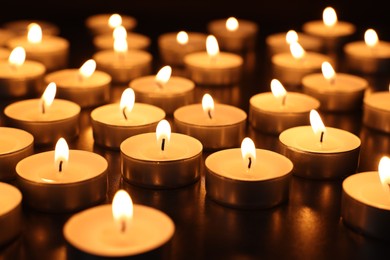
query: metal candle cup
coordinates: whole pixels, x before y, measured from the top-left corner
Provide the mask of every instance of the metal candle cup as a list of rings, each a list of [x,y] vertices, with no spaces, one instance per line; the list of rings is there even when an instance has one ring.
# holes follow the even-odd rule
[[[14,179],[16,175],[15,168],[16,164],[22,159],[33,154],[34,150],[34,139],[32,135],[26,131],[14,128],[0,127],[0,141],[1,145],[0,150],[0,170],[1,168],[0,177],[0,181]]]
[[[289,186],[293,165],[291,161],[285,157],[277,153],[268,150],[256,149],[256,163],[248,173],[241,156],[241,152],[239,148],[235,148],[216,152],[207,157],[205,163],[207,169],[206,174],[206,192],[209,197],[217,202],[230,207],[239,208],[268,208],[273,207],[287,200],[289,192]]]
[[[364,98],[363,123],[369,127],[383,132],[390,133],[390,108],[389,104],[390,98],[390,91],[383,91],[381,92],[373,93],[369,95]]]
[[[339,129],[330,127],[326,127],[326,134],[322,143],[317,138],[314,134],[311,126],[298,126],[283,131],[279,136],[281,153],[291,160],[294,164],[293,175],[314,179],[340,179],[348,175],[355,173],[358,165],[360,146],[361,143],[358,137],[346,131]]]
[[[198,180],[200,176],[200,167],[202,155],[202,144],[196,139],[192,137],[176,133],[171,133],[170,143],[166,151],[162,152],[159,148],[156,139],[156,133],[146,133],[130,137],[121,143],[120,147],[121,153],[121,168],[122,176],[129,182],[136,185],[152,188],[175,188],[188,185]]]
[[[17,182],[24,196],[24,202],[29,206],[40,211],[53,212],[69,212],[79,210],[96,204],[104,200],[106,196],[107,184],[107,174],[108,162],[101,156],[90,152],[78,150],[70,150],[69,161],[66,167],[61,173],[55,168],[54,159],[54,151],[44,152],[30,156],[20,161],[16,166],[17,178]]]

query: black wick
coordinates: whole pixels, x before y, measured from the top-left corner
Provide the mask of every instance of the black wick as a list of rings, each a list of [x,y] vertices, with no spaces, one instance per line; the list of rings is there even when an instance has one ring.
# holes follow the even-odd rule
[[[285,95],[284,97],[283,95],[282,102],[282,106],[285,106],[286,100],[287,95]]]
[[[165,147],[165,138],[162,139],[161,150],[164,151]]]
[[[211,110],[210,108],[208,111],[208,115],[210,119],[212,119]]]
[[[121,221],[121,226],[120,231],[123,233],[125,233],[126,229],[126,221],[122,220],[124,221]]]
[[[320,139],[320,143],[322,143],[323,142],[324,132],[323,130],[321,133]]]
[[[128,119],[126,113],[126,107],[124,107],[122,111],[123,115],[126,120]]]
[[[61,160],[59,163],[59,172],[62,172],[63,161]]]
[[[45,114],[45,103],[46,102],[42,101],[42,108],[41,106],[42,110],[42,113]]]
[[[249,160],[248,165],[248,169],[250,169],[251,168],[252,160],[250,156],[248,159]]]

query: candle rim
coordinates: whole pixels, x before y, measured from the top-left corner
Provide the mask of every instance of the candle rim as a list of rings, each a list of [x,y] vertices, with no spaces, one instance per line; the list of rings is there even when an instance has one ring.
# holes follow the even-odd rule
[[[2,191],[6,194],[5,198],[11,198],[13,203],[2,203],[2,207],[0,207],[0,218],[4,215],[18,207],[21,204],[22,200],[22,194],[20,190],[12,185],[4,182],[0,182],[0,193],[1,195]]]
[[[32,134],[24,130],[16,128],[10,127],[0,127],[0,139],[5,136],[8,140],[13,138],[13,139],[17,141],[17,143],[13,149],[9,149],[9,151],[0,153],[0,159],[7,156],[27,149],[34,144],[34,138]],[[15,135],[16,134],[19,136],[15,137]]]

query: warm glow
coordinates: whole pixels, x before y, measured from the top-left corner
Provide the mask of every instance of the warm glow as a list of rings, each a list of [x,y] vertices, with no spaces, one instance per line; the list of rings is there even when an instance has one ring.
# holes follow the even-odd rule
[[[41,97],[41,105],[42,113],[45,113],[49,107],[50,107],[54,100],[56,93],[56,84],[53,82],[51,82],[46,88],[44,92]]]
[[[325,126],[319,114],[316,110],[314,110],[314,109],[310,111],[310,123],[312,128],[315,135],[318,136],[321,143],[323,142],[323,138],[326,128],[325,130]]]
[[[122,37],[117,37],[119,38],[114,38],[114,51],[118,53],[123,53],[127,52],[128,48],[128,46],[127,39]]]
[[[303,58],[304,54],[305,56],[305,51],[301,45],[297,42],[292,42],[290,45],[290,50],[292,55],[295,59],[299,59]]]
[[[242,156],[245,166],[248,170],[252,168],[254,166],[256,159],[256,150],[254,142],[250,138],[246,137],[247,138],[244,138],[241,144],[241,150]]]
[[[93,59],[89,59],[91,60],[87,60],[81,67],[80,66],[79,73],[83,79],[89,78],[94,72],[96,68],[96,63]]]
[[[189,39],[188,35],[185,31],[181,31],[177,33],[176,39],[179,44],[183,45],[187,44]]]
[[[380,161],[378,167],[379,177],[385,191],[389,192],[390,184],[390,158],[386,156],[383,156]]]
[[[323,21],[326,26],[330,27],[334,26],[337,22],[338,20],[337,15],[335,11],[332,7],[328,7],[324,9],[323,14]]]
[[[10,55],[8,60],[12,67],[13,66],[18,67],[24,64],[25,59],[26,57],[26,53],[24,48],[22,47],[17,47],[13,49]]]
[[[113,14],[109,17],[108,24],[111,28],[116,28],[116,27],[121,25],[122,23],[122,17],[118,14]]]
[[[122,26],[117,26],[113,31],[113,38],[116,39],[126,39],[127,37],[127,33],[126,29]]]
[[[209,94],[204,94],[204,95],[202,99],[202,107],[205,114],[211,119],[213,118],[214,114],[214,102],[212,96]]]
[[[289,45],[290,44],[294,42],[298,42],[298,35],[296,31],[294,30],[289,30],[286,34],[286,41]]]
[[[376,31],[372,29],[367,29],[364,35],[364,39],[367,46],[372,47],[376,46],[379,40]]]
[[[131,198],[128,193],[124,190],[120,189],[115,194],[112,203],[112,211],[113,217],[115,224],[120,232],[124,233],[129,230],[129,226],[131,225],[131,221],[133,217],[133,203]]]
[[[62,172],[64,169],[69,159],[69,148],[67,143],[64,138],[60,138],[57,142],[55,147],[54,160],[55,164],[55,168],[58,172]]]
[[[169,80],[171,76],[172,72],[172,68],[169,66],[165,66],[159,70],[155,77],[155,80],[160,87],[163,87]]]
[[[127,112],[131,112],[134,106],[135,100],[135,94],[132,88],[128,88],[123,91],[120,102],[120,109],[122,112],[125,118],[126,120],[127,118]]]
[[[169,123],[167,120],[163,119],[158,124],[156,128],[156,133],[157,143],[162,151],[164,151],[166,148],[168,146],[171,134],[171,128]]]
[[[233,17],[231,17],[226,20],[226,27],[228,31],[236,31],[238,29],[239,25],[239,23],[237,19]]]
[[[28,32],[27,36],[28,42],[36,44],[41,42],[42,40],[42,31],[41,27],[37,24],[36,23],[32,23],[28,25]]]
[[[287,93],[286,89],[283,86],[280,81],[276,79],[272,79],[271,84],[271,90],[273,94],[277,99],[281,99],[282,101],[282,105],[284,105]]]
[[[214,35],[208,35],[206,41],[206,48],[207,52],[210,57],[214,57],[218,55],[219,53],[219,48],[217,40]]]
[[[336,74],[335,71],[332,66],[329,62],[323,62],[321,67],[322,73],[325,79],[326,79],[331,82],[333,82],[335,79]]]

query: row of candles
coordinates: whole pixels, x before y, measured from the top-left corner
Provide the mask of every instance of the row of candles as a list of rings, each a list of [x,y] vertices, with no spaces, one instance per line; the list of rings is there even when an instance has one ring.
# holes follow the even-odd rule
[[[4,113],[8,123],[16,128],[1,127],[2,144],[1,163],[7,171],[5,178],[16,176],[26,204],[43,211],[56,212],[80,210],[102,201],[106,193],[107,161],[102,157],[91,152],[72,150],[67,153],[66,142],[60,139],[57,150],[33,155],[33,144],[53,144],[61,137],[72,139],[78,135],[78,116],[82,108],[99,106],[108,102],[110,82],[129,82],[129,88],[123,92],[120,104],[111,104],[98,107],[91,112],[93,135],[96,144],[121,151],[122,175],[130,183],[155,188],[168,188],[184,186],[199,180],[202,149],[220,149],[206,159],[206,191],[209,196],[224,205],[241,208],[266,208],[278,205],[287,199],[291,174],[318,179],[336,179],[355,173],[358,164],[360,139],[347,131],[324,126],[316,109],[327,111],[348,111],[360,109],[368,83],[364,79],[352,75],[336,74],[327,58],[319,58],[324,75],[316,73],[318,69],[298,43],[301,37],[290,43],[291,53],[284,52],[273,56],[274,66],[278,66],[277,60],[282,60],[282,68],[288,59],[294,60],[280,76],[288,84],[303,83],[304,94],[286,91],[277,79],[271,82],[272,93],[262,93],[250,98],[249,121],[256,130],[279,135],[282,154],[256,148],[251,140],[244,137],[247,115],[242,109],[222,104],[214,104],[211,96],[205,94],[202,104],[192,104],[192,94],[195,84],[212,85],[233,84],[239,82],[243,60],[238,54],[219,52],[216,37],[199,35],[201,50],[189,45],[172,60],[182,62],[188,70],[190,79],[170,76],[172,69],[167,65],[155,76],[149,76],[151,57],[146,51],[127,49],[122,27],[117,27],[113,36],[122,31],[117,41],[107,36],[115,50],[106,50],[98,53],[79,69],[56,70],[63,65],[58,54],[47,63],[38,56],[42,69],[27,69],[28,73],[38,70],[38,78],[17,74],[23,72],[25,49],[16,47],[3,65],[11,79],[7,77],[0,93],[6,97],[19,97],[42,92],[42,78],[48,85],[41,99],[18,101],[6,107]],[[134,217],[131,221],[133,208],[128,209],[131,200],[119,190],[118,196],[128,203],[113,214],[122,211],[115,225],[107,206],[98,206],[76,214],[64,227],[65,238],[74,246],[91,254],[118,256],[137,254],[162,245],[174,234],[174,224],[164,213],[140,205],[134,206]],[[382,177],[382,186],[377,171],[349,176],[343,183],[344,190],[342,215],[346,221],[368,233],[381,237],[387,237],[381,226],[383,215],[388,215],[389,209],[387,199],[389,177]],[[235,31],[224,40],[225,30],[221,21],[210,24],[210,28],[222,41],[223,48],[232,50],[253,48],[247,34],[254,39],[258,28],[249,21],[228,20],[229,26],[244,29]],[[364,124],[389,133],[389,113],[388,101],[390,93],[375,93],[364,99]],[[3,214],[12,219],[19,219],[21,195],[7,184],[1,184],[4,194],[16,193]],[[87,19],[87,26],[96,33],[106,27],[108,16],[100,15]],[[155,241],[134,240],[134,232],[147,233],[154,229],[159,231]],[[0,241],[4,242],[15,236],[19,229],[12,224],[4,228],[7,237]],[[356,210],[370,219],[370,225],[357,224]],[[173,115],[176,133],[171,133],[169,123],[163,119],[167,115]],[[381,175],[389,172],[389,158],[381,160]],[[91,220],[105,222],[99,230],[91,232]],[[90,241],[99,232],[107,234],[102,241]],[[136,23],[130,18],[122,19],[122,26]],[[165,45],[172,53],[178,50],[172,42]],[[382,56],[374,59],[376,64],[382,64]],[[16,85],[14,81],[15,76],[23,82]],[[371,47],[380,49],[382,55],[387,47]],[[327,28],[330,33],[344,31]],[[291,67],[294,75],[293,80],[289,80]],[[40,32],[34,23],[30,29]],[[300,55],[294,55],[294,45]],[[62,99],[54,99],[56,92]],[[300,64],[304,71],[299,74]],[[377,51],[370,51],[374,57]],[[313,126],[306,126],[310,120]]]

